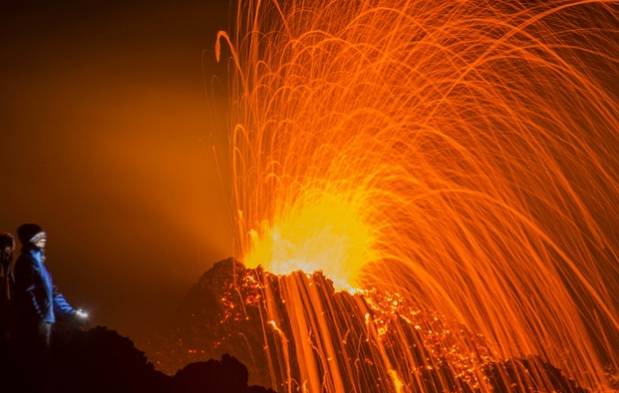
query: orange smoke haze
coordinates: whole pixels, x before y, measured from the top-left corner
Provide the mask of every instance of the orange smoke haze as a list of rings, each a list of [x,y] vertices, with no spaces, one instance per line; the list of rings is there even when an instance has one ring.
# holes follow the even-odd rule
[[[54,277],[71,302],[91,310],[95,323],[107,325],[138,340],[172,312],[193,282],[213,262],[231,254],[231,228],[228,210],[229,180],[219,170],[214,149],[224,162],[227,146],[225,130],[226,68],[216,65],[212,48],[216,30],[228,26],[228,2],[187,1],[156,3],[150,1],[34,2],[6,2],[2,6],[2,29],[7,35],[3,57],[0,153],[3,186],[0,195],[0,230],[12,230],[25,221],[39,222],[50,231],[49,260]]]

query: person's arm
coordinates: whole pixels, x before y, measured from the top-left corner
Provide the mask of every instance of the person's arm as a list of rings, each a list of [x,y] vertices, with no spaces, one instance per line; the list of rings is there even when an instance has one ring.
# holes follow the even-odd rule
[[[36,298],[35,290],[35,286],[34,284],[32,285],[26,289],[26,291],[29,296],[30,302],[32,306],[32,308],[35,312],[36,315],[41,319],[43,318],[43,314],[40,306]]]
[[[59,292],[55,286],[53,292],[53,301],[54,311],[57,315],[61,315],[65,317],[72,317],[76,315],[77,310],[72,306],[68,302],[62,293]]]

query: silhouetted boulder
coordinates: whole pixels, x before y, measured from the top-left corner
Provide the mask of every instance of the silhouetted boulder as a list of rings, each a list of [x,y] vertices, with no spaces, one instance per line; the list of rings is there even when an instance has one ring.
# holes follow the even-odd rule
[[[503,362],[490,364],[485,368],[484,372],[488,377],[489,382],[493,387],[494,391],[498,393],[524,393],[532,391],[545,391],[579,393],[587,393],[588,391],[578,386],[576,382],[565,377],[559,369],[537,357],[511,359]],[[545,386],[540,386],[536,380],[529,376],[535,373],[539,373],[541,370],[546,377]]]
[[[205,393],[203,392],[216,393],[241,392],[265,393],[273,391],[258,387],[248,387],[248,372],[246,367],[234,358],[228,355],[224,355],[220,361],[210,360],[203,362],[192,363],[178,372],[173,378],[174,393]]]
[[[86,332],[74,331],[64,337],[58,336],[52,351],[52,358],[51,367],[54,376],[53,381],[56,391],[61,392],[145,392],[170,392],[170,382],[168,377],[154,369],[153,365],[148,361],[144,353],[138,350],[130,339],[121,336],[114,331],[102,327],[98,327]]]

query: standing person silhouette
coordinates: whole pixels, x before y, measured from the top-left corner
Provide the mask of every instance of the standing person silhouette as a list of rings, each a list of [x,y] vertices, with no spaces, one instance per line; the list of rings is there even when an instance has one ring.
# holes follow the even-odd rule
[[[8,338],[11,316],[11,302],[14,280],[12,261],[13,261],[13,254],[15,247],[15,242],[13,236],[8,233],[0,233],[0,350],[7,350]]]
[[[56,288],[46,263],[45,251],[47,243],[47,233],[37,224],[23,224],[17,230],[18,237],[22,246],[21,253],[15,264],[15,291],[14,302],[15,332],[20,344],[36,352],[45,351],[49,348],[53,326],[59,317],[82,320],[89,316],[82,310],[73,308]]]

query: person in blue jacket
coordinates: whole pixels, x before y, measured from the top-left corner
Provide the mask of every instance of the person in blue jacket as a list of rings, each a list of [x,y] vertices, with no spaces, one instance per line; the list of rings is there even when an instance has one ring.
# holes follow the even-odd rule
[[[17,234],[22,246],[21,254],[15,263],[14,272],[15,287],[14,302],[15,334],[21,343],[30,348],[44,349],[49,348],[52,329],[58,318],[83,320],[88,317],[87,313],[71,306],[55,286],[51,275],[46,264],[45,250],[47,243],[47,233],[37,224],[25,224],[18,227]]]

